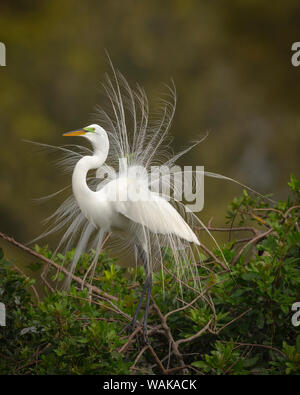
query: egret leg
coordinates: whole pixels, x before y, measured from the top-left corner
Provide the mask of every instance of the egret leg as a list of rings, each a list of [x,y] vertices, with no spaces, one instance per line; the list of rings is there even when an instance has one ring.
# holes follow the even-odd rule
[[[149,342],[147,334],[147,321],[149,312],[150,300],[151,293],[152,287],[152,277],[151,273],[149,273],[146,282],[148,282],[146,300],[146,304],[144,317],[143,326],[143,331],[144,339],[146,343],[150,343]]]
[[[141,296],[139,300],[138,305],[137,307],[133,318],[131,324],[132,329],[134,330],[136,325],[138,314],[140,310],[142,303],[143,300],[145,296],[147,289],[148,291],[148,287],[147,278],[146,281],[145,281]]]
[[[148,343],[147,330],[147,322],[149,311],[150,298],[151,294],[152,286],[152,275],[149,269],[147,262],[147,258],[146,254],[144,250],[138,246],[137,245],[137,249],[141,259],[147,275],[146,279],[140,299],[136,310],[131,324],[132,329],[134,329],[136,325],[137,319],[138,314],[140,310],[142,302],[146,294],[146,304],[143,325],[143,332],[144,338],[146,343]]]

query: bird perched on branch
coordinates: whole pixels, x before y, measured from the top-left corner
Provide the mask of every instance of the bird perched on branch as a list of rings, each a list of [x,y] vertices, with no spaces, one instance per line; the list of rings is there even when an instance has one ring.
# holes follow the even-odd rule
[[[72,195],[66,200],[61,205],[49,219],[54,221],[54,225],[40,237],[44,237],[65,227],[67,228],[58,247],[65,245],[66,251],[76,245],[76,250],[69,273],[74,272],[81,254],[91,247],[95,247],[95,255],[88,273],[92,279],[103,242],[111,232],[120,240],[125,241],[124,247],[133,249],[145,269],[146,279],[131,325],[132,330],[135,328],[142,303],[146,296],[146,302],[143,326],[144,337],[147,338],[147,321],[152,284],[152,274],[155,268],[163,268],[164,254],[166,250],[171,251],[174,263],[173,267],[175,276],[180,280],[188,278],[193,280],[197,286],[198,279],[196,262],[200,262],[199,241],[192,228],[196,224],[205,228],[199,217],[189,210],[182,201],[177,200],[172,192],[176,191],[176,177],[168,177],[162,172],[151,173],[152,166],[162,165],[167,169],[171,168],[179,157],[195,146],[198,142],[176,155],[171,154],[168,134],[176,108],[176,94],[174,85],[168,88],[168,98],[161,101],[160,114],[151,119],[147,96],[140,86],[133,90],[122,75],[112,67],[113,75],[112,79],[107,76],[103,86],[108,99],[109,110],[97,107],[97,123],[63,134],[69,137],[82,136],[91,143],[92,150],[79,145],[56,147],[65,154],[62,163],[67,170],[72,172]],[[204,173],[209,176],[235,181],[226,177],[212,173]],[[97,177],[89,177],[88,172],[94,168]],[[67,278],[66,287],[70,286],[71,278]]]
[[[75,166],[72,177],[72,187],[74,196],[81,212],[90,224],[106,233],[114,231],[121,232],[125,235],[129,242],[136,246],[137,251],[146,272],[146,280],[142,295],[132,322],[132,330],[135,327],[138,313],[143,299],[146,293],[146,307],[143,328],[146,334],[146,327],[152,283],[152,274],[153,262],[151,258],[152,254],[151,235],[165,237],[171,243],[178,247],[177,238],[199,245],[199,241],[191,228],[176,210],[166,199],[150,189],[146,175],[138,177],[132,170],[136,170],[136,164],[128,167],[126,172],[121,170],[115,178],[107,182],[94,192],[88,185],[86,180],[89,169],[98,169],[105,164],[110,146],[108,134],[102,127],[95,123],[81,129],[65,133],[64,136],[83,136],[91,142],[93,149],[93,154],[81,158]]]

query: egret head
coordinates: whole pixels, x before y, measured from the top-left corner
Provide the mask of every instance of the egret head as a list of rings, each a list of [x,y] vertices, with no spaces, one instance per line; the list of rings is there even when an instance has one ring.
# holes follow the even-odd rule
[[[64,132],[63,136],[82,136],[88,139],[92,144],[95,151],[104,151],[108,150],[109,144],[109,142],[107,134],[105,130],[100,126],[96,124],[91,124],[91,125],[84,127],[84,128],[65,133]]]

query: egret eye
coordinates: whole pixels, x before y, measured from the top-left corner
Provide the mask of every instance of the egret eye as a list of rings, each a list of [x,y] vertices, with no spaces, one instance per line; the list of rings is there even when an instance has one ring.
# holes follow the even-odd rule
[[[85,131],[94,133],[95,132],[95,128],[93,127],[86,127],[82,129],[86,130]]]

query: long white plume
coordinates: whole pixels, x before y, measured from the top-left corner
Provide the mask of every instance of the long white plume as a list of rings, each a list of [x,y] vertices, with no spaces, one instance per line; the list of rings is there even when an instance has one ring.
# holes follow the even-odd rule
[[[115,176],[109,172],[111,168],[118,169],[119,163],[119,158],[127,158],[129,172],[137,166],[142,166],[150,173],[151,166],[164,165],[169,167],[173,166],[178,158],[197,145],[202,139],[176,155],[171,152],[168,133],[174,116],[176,105],[176,92],[174,82],[167,90],[167,98],[161,100],[158,111],[151,118],[147,96],[144,90],[138,84],[136,89],[132,89],[124,77],[112,66],[112,79],[107,74],[103,86],[108,102],[108,106],[96,107],[95,121],[107,131],[110,143],[110,149],[106,164],[97,170],[96,177],[88,178],[88,184],[92,190],[99,190]],[[197,242],[194,233],[188,230],[197,224],[203,226],[202,221],[181,202],[176,201],[172,193],[177,190],[174,179],[158,173],[157,179],[148,183],[148,187],[155,190],[156,186],[164,184],[171,193],[167,196],[163,196],[178,210],[178,234],[168,233],[168,223],[167,216],[162,216],[160,227],[155,233],[150,231],[146,221],[152,218],[140,218],[139,223],[133,223],[132,227],[138,227],[138,232],[130,232],[141,236],[138,242],[142,243],[148,258],[149,269],[163,268],[164,252],[170,251],[174,261],[173,267],[177,278],[189,281],[194,280],[194,287],[200,287],[197,274],[197,265],[201,264],[200,247],[190,245],[189,241]],[[73,274],[81,254],[87,251],[92,247],[96,248],[98,258],[102,243],[107,234],[98,230],[83,216],[73,195],[71,194],[47,220],[51,224],[49,228],[40,236],[35,241],[61,229],[66,229],[57,248],[67,250],[76,247],[76,252],[70,270]],[[45,148],[60,151],[63,157],[59,163],[67,173],[72,173],[75,165],[80,158],[92,152],[88,148],[78,145],[57,147],[36,143]],[[116,234],[113,239],[118,241],[119,247],[126,248],[133,245],[138,241],[124,239],[123,235]],[[227,177],[205,171],[205,175],[237,182]],[[138,214],[138,210],[132,210],[132,221]],[[62,190],[48,196],[50,198],[63,191]],[[216,239],[211,236],[219,249]],[[65,286],[71,285],[69,279]],[[101,178],[104,173],[107,178]],[[184,224],[189,224],[188,229]]]

